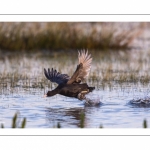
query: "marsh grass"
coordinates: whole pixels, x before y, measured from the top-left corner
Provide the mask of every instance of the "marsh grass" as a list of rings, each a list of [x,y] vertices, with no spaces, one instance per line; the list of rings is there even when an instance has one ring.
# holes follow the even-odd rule
[[[49,82],[45,77],[43,71],[44,68],[52,68],[52,67],[62,73],[66,73],[70,76],[74,73],[77,63],[77,51],[75,50],[69,51],[62,50],[58,52],[51,51],[53,52],[46,51],[43,53],[39,52],[35,54],[36,53],[24,53],[20,54],[16,53],[0,53],[4,56],[0,60],[1,69],[0,72],[0,92],[4,88],[14,90],[12,89],[16,87],[21,88],[38,88],[47,91],[47,89],[51,89],[55,88],[58,84]],[[89,85],[94,86],[98,89],[103,89],[107,87],[111,89],[116,85],[118,85],[121,87],[130,84],[136,84],[140,83],[142,85],[148,86],[150,81],[150,53],[148,50],[142,51],[135,50],[129,51],[117,51],[119,52],[105,51],[101,52],[94,50],[89,51],[92,55],[93,59],[92,66],[88,79],[86,81]]]
[[[143,128],[148,128],[147,121],[148,120],[144,119],[143,124]]]
[[[21,122],[18,123],[17,121],[18,117],[18,113],[15,113],[13,118],[12,119],[12,128],[25,128],[26,124],[26,118],[23,119],[20,126],[18,124]],[[80,115],[80,123],[79,128],[85,128],[85,114],[82,112]],[[143,121],[143,128],[148,128],[147,121],[145,118]],[[61,128],[62,127],[60,123],[58,122],[56,127],[54,126],[53,128]],[[99,128],[104,128],[102,124],[100,124]],[[1,124],[1,128],[4,128],[4,126],[5,125]]]
[[[80,126],[78,127],[82,128],[86,128],[85,125],[85,115],[86,114],[82,113],[80,115]],[[147,120],[145,118],[143,121],[143,128],[148,128],[147,124]],[[57,123],[57,128],[61,128],[61,124],[59,123]],[[104,128],[102,124],[100,124],[99,128],[102,128],[100,129]],[[54,128],[55,128],[55,127],[54,126]]]
[[[11,128],[25,128],[26,124],[26,118],[23,118],[23,120],[21,122],[20,119],[18,111],[17,113],[15,113],[13,118],[12,119],[12,124]],[[1,128],[4,128],[4,126],[5,125],[1,124]]]
[[[128,24],[128,28],[124,28],[120,31],[119,29],[122,25],[118,23],[96,23],[85,23],[79,22],[81,23],[69,22],[50,22],[46,23],[34,22],[5,22],[0,24],[0,49],[9,50],[19,50],[17,51],[23,50],[30,51],[28,50],[45,49],[79,49],[83,48],[103,50],[106,49],[125,49],[130,47],[131,42],[141,34],[141,30],[138,25],[137,29],[132,27],[132,29]]]
[[[85,126],[85,114],[82,112],[80,115],[80,128],[84,128]]]

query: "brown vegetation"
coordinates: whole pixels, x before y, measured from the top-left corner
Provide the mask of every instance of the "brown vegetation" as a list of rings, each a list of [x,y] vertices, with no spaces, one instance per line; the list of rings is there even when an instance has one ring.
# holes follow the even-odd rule
[[[113,49],[120,49],[129,48],[131,43],[135,37],[137,37],[141,31],[141,30],[134,29],[130,27],[126,28],[121,28],[121,24],[109,23],[89,23],[57,22],[51,22],[47,23],[35,22],[34,23],[28,22],[6,22],[4,23],[0,23],[0,49],[5,50],[27,50],[40,49],[38,50],[45,49],[80,49],[84,48],[93,49],[97,49],[101,50],[110,48]]]

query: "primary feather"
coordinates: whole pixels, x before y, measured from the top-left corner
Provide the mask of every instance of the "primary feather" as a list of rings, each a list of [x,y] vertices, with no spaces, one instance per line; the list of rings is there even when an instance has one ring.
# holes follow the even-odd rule
[[[71,84],[75,82],[79,83],[80,82],[84,80],[89,74],[91,66],[92,60],[91,55],[87,53],[89,52],[84,50],[80,52],[78,52],[78,56],[79,64],[77,66],[76,70],[70,79],[67,83],[67,84]]]
[[[51,81],[51,82],[55,82],[60,85],[60,84],[65,83],[67,83],[68,79],[69,81],[69,76],[66,74],[62,74],[58,72],[52,68],[51,71],[48,67],[48,72],[44,67],[44,73],[47,79]]]
[[[79,65],[80,64],[84,65],[83,66],[81,70],[80,68],[79,77],[84,78],[88,76],[90,71],[92,59],[91,56],[91,54],[88,55],[88,51],[84,52],[86,51],[84,50],[80,52],[78,52]]]

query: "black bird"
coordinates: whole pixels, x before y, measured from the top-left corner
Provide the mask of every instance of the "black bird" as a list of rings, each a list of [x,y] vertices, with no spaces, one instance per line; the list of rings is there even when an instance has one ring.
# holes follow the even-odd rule
[[[56,82],[58,85],[54,90],[50,91],[49,90],[45,96],[53,96],[57,94],[60,94],[65,96],[79,98],[77,99],[82,100],[86,98],[85,95],[90,92],[91,92],[96,88],[94,87],[90,87],[85,83],[79,84],[88,76],[91,66],[92,59],[90,54],[87,53],[89,52],[84,50],[80,52],[78,52],[78,58],[79,62],[75,71],[71,78],[66,74],[62,74],[58,72],[52,68],[51,71],[48,67],[48,72],[44,67],[44,73],[46,77],[46,78],[52,82]]]

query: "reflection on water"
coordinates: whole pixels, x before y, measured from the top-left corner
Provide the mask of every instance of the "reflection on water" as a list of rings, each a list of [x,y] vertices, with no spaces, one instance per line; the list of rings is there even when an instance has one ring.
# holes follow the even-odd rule
[[[81,113],[85,112],[84,111],[84,108],[76,108],[64,109],[60,109],[56,108],[58,109],[54,108],[56,109],[51,108],[47,108],[47,109],[46,113],[47,119],[50,125],[57,126],[55,125],[59,122],[60,123],[62,127],[75,127],[73,128],[78,127],[80,127],[80,119]]]

